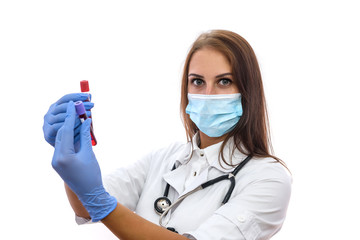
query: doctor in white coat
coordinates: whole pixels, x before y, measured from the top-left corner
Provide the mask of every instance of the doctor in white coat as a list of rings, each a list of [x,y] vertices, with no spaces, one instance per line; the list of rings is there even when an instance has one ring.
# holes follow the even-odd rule
[[[284,163],[270,153],[271,145],[269,134],[266,106],[261,76],[257,60],[253,50],[244,38],[233,32],[222,30],[215,30],[200,35],[193,45],[186,59],[183,73],[181,95],[181,112],[188,139],[187,143],[175,143],[166,148],[154,151],[126,168],[118,169],[111,174],[103,177],[92,149],[89,131],[90,119],[81,124],[76,114],[73,101],[86,100],[87,94],[68,94],[52,105],[44,118],[44,134],[47,141],[56,148],[51,164],[65,182],[66,192],[79,224],[101,221],[120,239],[187,239],[210,240],[269,239],[280,230],[285,218],[291,190],[291,177]],[[85,103],[87,109],[93,108],[92,103]]]

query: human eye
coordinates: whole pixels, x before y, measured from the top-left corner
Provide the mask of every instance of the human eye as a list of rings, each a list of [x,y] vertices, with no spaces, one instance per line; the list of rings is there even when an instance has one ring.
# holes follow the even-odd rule
[[[195,78],[191,80],[191,83],[196,86],[200,86],[204,84],[204,81],[203,80],[198,78]]]
[[[228,78],[222,78],[224,79],[220,79],[218,83],[223,86],[228,86],[232,84],[232,80]]]

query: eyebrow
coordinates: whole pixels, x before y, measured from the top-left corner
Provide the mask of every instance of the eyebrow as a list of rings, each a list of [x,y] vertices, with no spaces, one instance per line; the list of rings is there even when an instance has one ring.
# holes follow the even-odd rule
[[[198,74],[192,73],[191,72],[188,76],[188,77],[192,76],[201,78],[205,78],[203,76]],[[230,73],[225,73],[217,75],[216,78],[220,78],[228,75],[232,75],[232,73],[228,72]]]

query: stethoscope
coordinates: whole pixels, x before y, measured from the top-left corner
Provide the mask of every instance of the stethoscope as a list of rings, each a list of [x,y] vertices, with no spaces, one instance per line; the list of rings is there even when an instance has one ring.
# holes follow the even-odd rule
[[[163,196],[156,199],[154,203],[155,212],[160,215],[159,224],[164,227],[162,223],[162,219],[166,216],[170,209],[177,205],[184,199],[195,192],[210,186],[225,179],[229,179],[231,183],[227,193],[226,194],[223,201],[222,200],[222,205],[228,202],[234,189],[235,185],[235,176],[245,165],[253,156],[248,155],[231,173],[220,176],[214,179],[208,181],[202,184],[198,187],[179,198],[177,201],[172,204],[168,197],[170,187],[169,183],[167,183]],[[176,169],[175,163],[171,171]],[[172,228],[167,228],[172,231],[176,231]]]

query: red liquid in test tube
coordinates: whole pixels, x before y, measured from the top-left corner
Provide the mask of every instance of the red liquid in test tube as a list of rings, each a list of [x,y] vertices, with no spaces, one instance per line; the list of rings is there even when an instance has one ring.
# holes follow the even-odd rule
[[[80,81],[80,84],[81,92],[85,93],[89,93],[89,82],[87,80],[84,80]],[[95,146],[97,143],[97,141],[94,134],[93,135],[93,131],[91,135],[92,139],[92,146]],[[89,94],[89,99],[84,101],[86,102],[90,101],[90,96]],[[91,121],[91,129],[93,129],[93,124]],[[91,116],[88,117],[91,118]]]
[[[84,121],[89,117],[87,117],[85,108],[82,101],[78,101],[74,103],[76,104],[75,105],[76,111],[82,123]],[[92,144],[94,147],[96,144],[96,140],[95,135],[94,135],[92,126],[90,126],[90,132]]]

